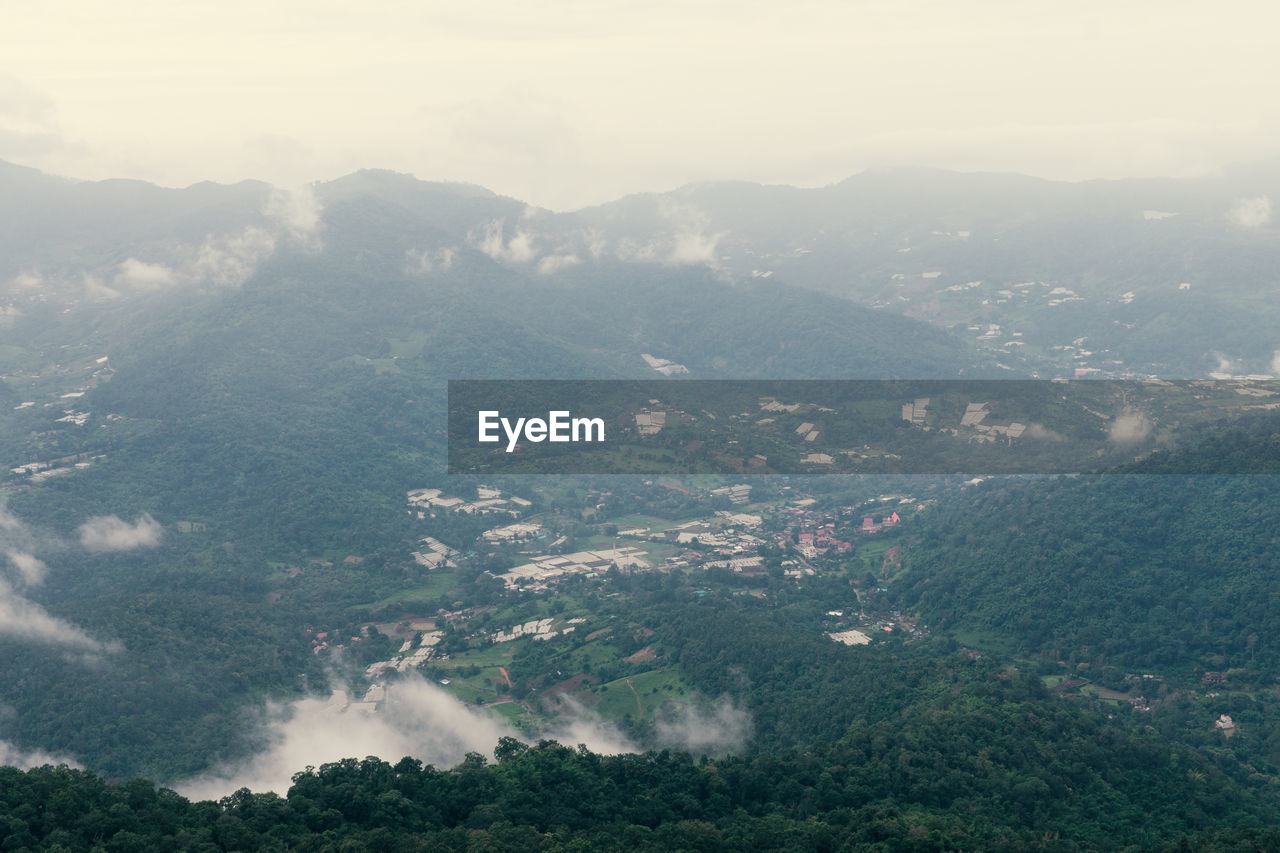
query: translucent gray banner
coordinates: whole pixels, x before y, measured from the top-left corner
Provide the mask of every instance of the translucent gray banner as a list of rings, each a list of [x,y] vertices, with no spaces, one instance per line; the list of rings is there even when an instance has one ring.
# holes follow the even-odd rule
[[[678,381],[463,380],[449,382],[449,473],[629,474],[722,473],[1038,474],[1138,470],[1178,473],[1251,473],[1271,469],[1266,443],[1249,442],[1280,429],[1280,382],[1236,380],[1135,381],[817,381]],[[1222,445],[1223,430],[1235,430],[1254,451],[1242,455]],[[1207,444],[1217,448],[1198,455],[1172,451]]]

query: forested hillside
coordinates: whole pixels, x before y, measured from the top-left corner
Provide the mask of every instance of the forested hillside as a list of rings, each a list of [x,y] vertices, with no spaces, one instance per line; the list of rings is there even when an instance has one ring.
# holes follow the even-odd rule
[[[1276,724],[1280,716],[1275,674],[1280,652],[1276,639],[1277,531],[1280,527],[1280,482],[1275,475],[1160,474],[1237,464],[1268,470],[1274,457],[1274,419],[1268,416],[1243,429],[1223,428],[1192,448],[1158,455],[1113,475],[1041,479],[997,479],[969,486],[964,494],[941,504],[906,532],[903,569],[887,587],[893,604],[926,620],[934,630],[975,647],[1017,656],[1062,692],[1114,712],[1136,710],[1166,737],[1242,762],[1259,773],[1273,775],[1280,763]]]
[[[712,186],[683,193],[716,216],[691,219],[650,197],[578,214],[548,214],[476,188],[366,171],[291,197],[260,184],[168,190],[129,183],[76,184],[10,168],[0,172],[8,234],[0,359],[0,754],[30,765],[64,757],[88,768],[3,771],[0,847],[44,849],[1081,849],[1260,840],[1280,818],[1275,583],[1280,497],[1270,476],[1167,476],[1160,471],[1255,471],[1276,463],[1275,423],[1265,413],[1232,429],[1184,435],[1171,419],[1158,437],[1179,447],[1102,478],[752,478],[742,444],[743,483],[711,477],[451,477],[444,474],[446,380],[469,378],[960,378],[1128,369],[1114,351],[1032,338],[1036,322],[1087,307],[1053,283],[1013,281],[1066,261],[1045,220],[1023,220],[1028,203],[1066,205],[1065,232],[1100,244],[1070,273],[1083,281],[1133,239],[1106,235],[1132,211],[1127,195],[1091,219],[1087,203],[1037,181],[939,180],[934,215],[912,218],[907,200],[876,208],[908,175],[869,176],[813,195],[845,212],[813,243],[822,205],[776,234],[758,199],[805,206],[798,191]],[[492,731],[497,760],[436,769],[390,752],[308,769],[281,745],[310,724],[304,704],[347,733],[384,726],[377,751],[417,752],[433,736],[453,764],[465,737]],[[281,753],[299,775],[287,797],[245,790],[221,802],[188,802],[135,777],[175,784]],[[805,434],[836,411],[801,402],[750,399],[719,416]],[[1210,256],[1234,240],[1270,252],[1265,233],[1204,235],[1225,189],[1164,197],[1201,217],[1189,226]],[[389,695],[421,689],[433,704],[407,730],[395,728]],[[573,723],[621,753],[538,742]],[[1001,246],[979,271],[961,219],[970,216]],[[970,303],[922,319],[923,287]],[[1169,365],[1201,365],[1207,344],[1196,338]],[[1188,322],[1187,303],[1135,334]],[[1078,417],[1101,436],[1117,418],[1085,410]],[[1202,302],[1235,317],[1238,293]],[[1127,308],[1112,304],[1103,324],[1129,323]],[[1087,292],[1109,305],[1119,278]],[[854,446],[874,438],[822,429]],[[1000,329],[1007,311],[1029,330]],[[889,430],[906,430],[891,400]],[[46,201],[28,222],[17,207]]]
[[[991,481],[974,488],[972,495],[942,506],[919,530],[894,596],[901,606],[921,612],[934,626],[981,633],[1020,652],[1085,662],[1110,672],[1156,667],[1188,672],[1241,668],[1260,673],[1272,671],[1280,658],[1273,603],[1276,596],[1276,532],[1280,527],[1280,485],[1273,476],[1117,475],[1044,481]]]
[[[476,753],[451,771],[425,767],[419,761],[349,760],[298,773],[287,797],[239,792],[217,803],[190,803],[139,780],[114,788],[83,772],[49,768],[22,773],[5,769],[0,830],[8,849],[86,849],[104,841],[110,849],[559,850],[880,849],[1101,850],[1154,845],[1214,825],[1258,824],[1276,819],[1275,808],[1185,748],[1173,748],[1049,699],[1040,683],[986,662],[946,656],[905,682],[900,658],[883,654],[872,665],[882,686],[902,691],[902,702],[802,750],[787,748],[756,756],[709,760],[665,752],[607,757],[545,741],[531,747],[508,738],[495,746],[495,765]],[[804,662],[782,654],[782,663],[803,668]]]
[[[683,361],[696,376],[920,376],[942,363],[951,377],[992,367],[966,345],[921,322],[877,314],[845,301],[770,283],[732,283],[695,266],[633,265],[610,261],[574,266],[555,276],[508,268],[477,249],[460,249],[436,265],[409,262],[420,241],[462,236],[499,201],[483,193],[373,173],[329,186],[321,243],[280,241],[273,255],[256,259],[238,286],[178,283],[101,300],[18,292],[22,312],[7,330],[0,438],[7,460],[6,511],[33,528],[32,541],[76,541],[78,527],[95,517],[150,518],[166,533],[154,548],[114,555],[59,547],[47,583],[27,593],[53,616],[82,627],[113,651],[92,667],[68,659],[60,647],[0,633],[0,696],[17,714],[3,722],[3,737],[76,757],[113,778],[145,773],[167,779],[194,773],[255,743],[241,716],[325,682],[301,631],[312,622],[356,622],[347,607],[385,597],[414,576],[409,554],[418,536],[402,506],[407,490],[443,482],[445,384],[450,378],[657,377],[640,356],[648,351]],[[103,215],[83,198],[109,192],[132,200],[115,224],[141,241],[116,250],[169,246],[163,218],[174,209],[219,216],[269,194],[264,186],[175,190],[52,183],[48,205],[79,210],[93,228]],[[364,562],[327,578],[308,576],[306,592],[280,598],[279,583],[288,567],[338,562],[354,554]],[[92,460],[79,470],[35,484],[7,470],[22,463],[69,457]],[[471,567],[445,603],[486,604]],[[68,405],[86,413],[84,423],[66,423]],[[467,545],[485,528],[462,522]]]

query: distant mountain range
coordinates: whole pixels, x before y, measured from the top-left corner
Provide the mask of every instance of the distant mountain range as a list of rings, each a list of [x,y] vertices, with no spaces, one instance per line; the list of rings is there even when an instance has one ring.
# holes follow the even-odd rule
[[[1015,175],[969,174],[910,168],[869,171],[819,190],[743,183],[694,184],[666,193],[641,194],[566,214],[541,210],[470,184],[421,182],[407,175],[370,169],[289,194],[259,182],[166,189],[135,181],[73,182],[14,165],[0,165],[0,319],[38,312],[40,303],[109,305],[131,297],[242,286],[271,259],[278,264],[289,255],[347,261],[380,278],[414,276],[492,261],[494,276],[536,284],[599,282],[642,269],[648,281],[672,280],[698,268],[707,280],[741,288],[750,281],[768,286],[753,293],[814,291],[933,324],[1020,374],[1184,377],[1268,373],[1280,343],[1272,294],[1280,256],[1280,233],[1273,222],[1272,199],[1280,197],[1280,167],[1264,162],[1203,179],[1055,182]],[[681,364],[691,355],[654,353]],[[822,301],[818,314],[844,311]]]

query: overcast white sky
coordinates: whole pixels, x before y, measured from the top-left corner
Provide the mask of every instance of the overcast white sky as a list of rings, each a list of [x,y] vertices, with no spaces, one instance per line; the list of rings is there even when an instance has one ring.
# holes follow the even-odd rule
[[[1228,162],[1279,154],[1280,6],[1267,2],[964,0],[795,0],[791,2],[576,0],[449,2],[240,0],[103,3],[98,0],[0,1],[0,158],[77,178],[134,177],[171,185],[254,177],[286,185],[334,177],[364,167],[392,168],[428,179],[466,180],[544,206],[563,210],[641,190],[666,190],[690,181],[729,178],[821,186],[873,165],[904,164],[1021,172],[1065,179],[1211,172]]]

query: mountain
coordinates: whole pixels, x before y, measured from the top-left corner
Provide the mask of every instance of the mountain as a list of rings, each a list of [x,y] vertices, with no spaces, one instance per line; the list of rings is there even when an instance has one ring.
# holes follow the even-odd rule
[[[17,712],[3,736],[75,756],[112,776],[192,774],[249,745],[250,731],[233,734],[239,714],[267,698],[297,695],[300,683],[325,679],[302,632],[309,622],[351,622],[350,607],[369,608],[416,576],[410,553],[423,533],[403,509],[406,491],[444,481],[444,383],[454,378],[612,378],[654,376],[642,353],[680,361],[696,377],[878,376],[959,375],[996,369],[942,329],[780,283],[733,282],[699,265],[587,260],[541,271],[531,263],[465,241],[523,206],[470,186],[425,184],[400,175],[366,171],[301,194],[283,195],[257,183],[169,190],[128,182],[40,182],[30,196],[20,276],[10,283],[0,437],[6,460],[5,504],[23,535],[6,547],[24,554],[56,542],[47,581],[22,589],[21,630],[0,633],[5,648],[0,698]],[[312,575],[302,596],[280,599],[280,573],[351,556],[365,561],[344,590]],[[114,551],[77,546],[95,520],[165,532],[161,542]],[[96,659],[92,666],[71,659],[51,619]],[[469,569],[456,594],[482,601],[478,569]],[[25,631],[45,624],[53,636],[33,646]],[[199,700],[205,682],[222,684],[215,697]]]
[[[1265,167],[1204,180],[1062,184],[1020,177],[890,169],[815,190],[738,184],[697,185],[565,214],[539,210],[481,188],[371,170],[289,193],[254,182],[166,189],[135,182],[72,182],[9,166],[0,170],[0,324],[0,732],[0,754],[31,765],[65,756],[108,778],[211,785],[298,775],[289,797],[245,793],[196,806],[135,780],[116,788],[77,770],[4,771],[0,846],[215,844],[307,844],[472,843],[484,832],[510,843],[701,847],[864,846],[1097,849],[1175,843],[1194,832],[1250,832],[1280,816],[1272,603],[1277,497],[1269,478],[1164,476],[1270,458],[1276,425],[1264,414],[1229,441],[1212,437],[1104,478],[970,480],[961,478],[451,477],[444,473],[446,381],[461,378],[653,378],[662,358],[700,378],[950,378],[1024,375],[1241,372],[1270,368],[1274,234],[1265,202],[1276,187]],[[337,763],[311,759],[321,743],[381,756]],[[396,754],[423,750],[455,770],[438,771]],[[520,745],[553,736],[596,748]],[[499,743],[496,766],[464,753]]]
[[[470,249],[486,254],[507,268],[543,276],[585,264],[709,265],[724,280],[782,282],[942,326],[1016,368],[1070,376],[1077,370],[1115,376],[1161,375],[1169,378],[1269,372],[1274,351],[1273,274],[1280,249],[1271,214],[1272,198],[1280,194],[1277,164],[1259,162],[1200,179],[1153,179],[1065,183],[1020,176],[903,168],[868,171],[831,186],[811,189],[727,182],[691,185],[669,192],[636,195],[577,211],[555,214],[468,184],[423,182],[394,172],[366,170],[289,195],[257,182],[166,189],[129,181],[71,182],[12,166],[0,173],[0,220],[7,224],[0,278],[40,285],[41,292],[102,303],[116,293],[183,285],[240,284],[261,258],[287,243],[315,241],[314,228],[327,227],[332,250],[349,237],[395,266],[435,267],[444,256]],[[15,307],[21,307],[23,288],[10,287]]]
[[[862,173],[830,187],[805,190],[744,184],[695,184],[670,193],[633,197],[581,213],[610,238],[690,227],[718,236],[717,253],[725,267],[740,276],[765,275],[929,320],[973,338],[998,328],[988,346],[997,351],[1015,349],[1049,369],[1084,368],[1115,375],[1202,376],[1228,362],[1242,362],[1225,372],[1268,372],[1275,345],[1271,293],[1280,245],[1269,210],[1280,186],[1280,172],[1272,162],[1199,180],[1138,180],[1061,183],[1013,175],[947,173],[939,170],[895,169]]]
[[[1167,737],[1233,756],[1261,773],[1280,766],[1280,743],[1275,736],[1280,710],[1273,690],[1280,649],[1272,604],[1278,595],[1275,538],[1280,485],[1271,474],[1194,474],[1236,463],[1261,471],[1276,454],[1279,421],[1267,414],[1246,425],[1220,427],[1195,444],[1106,475],[1056,478],[998,479],[971,485],[903,530],[901,569],[885,584],[891,605],[916,615],[935,632],[976,648],[1027,659],[1049,682],[1111,708],[1133,706]],[[1231,736],[1225,742],[1212,723],[1224,714]]]

